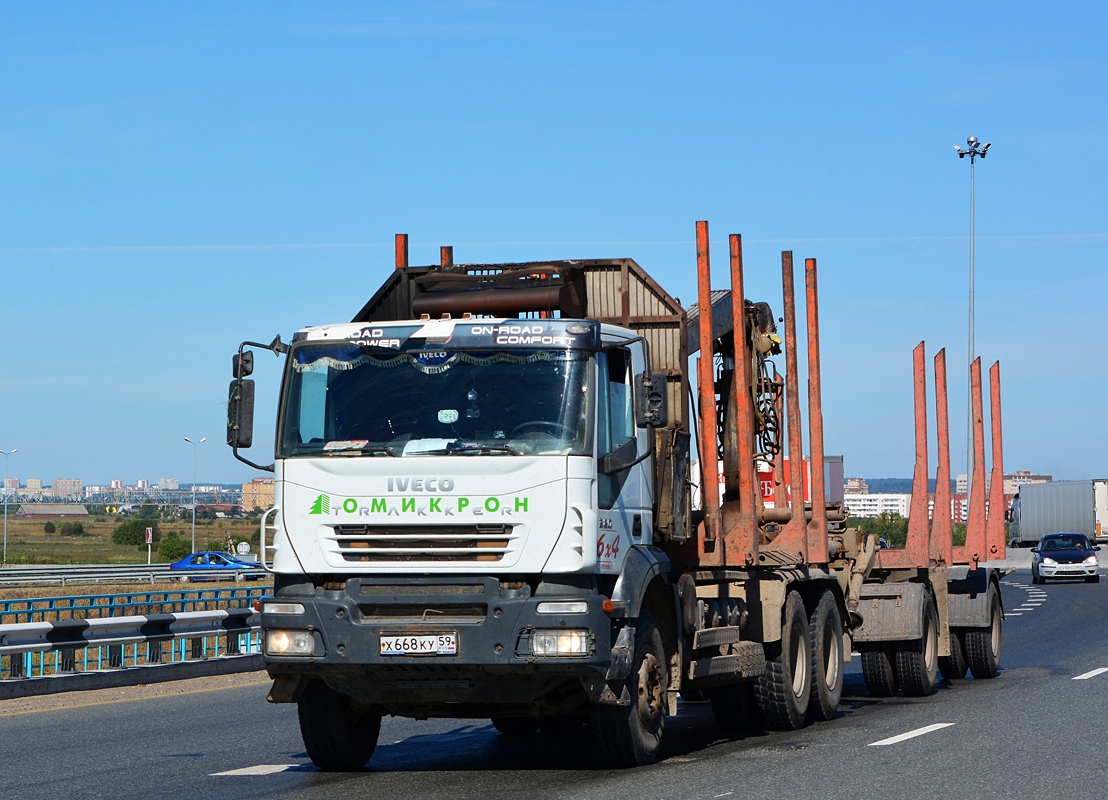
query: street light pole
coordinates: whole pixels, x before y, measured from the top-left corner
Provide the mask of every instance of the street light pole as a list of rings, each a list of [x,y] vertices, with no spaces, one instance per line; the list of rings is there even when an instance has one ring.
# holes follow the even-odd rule
[[[7,565],[7,558],[6,554],[7,548],[7,518],[8,496],[8,457],[19,451],[16,447],[7,452],[0,450],[0,454],[4,455],[5,465],[3,507],[3,550],[1,563]]]
[[[980,145],[976,135],[967,138],[967,149],[954,145],[960,159],[968,156],[970,161],[970,246],[969,283],[968,342],[968,375],[972,370],[972,365],[975,355],[974,332],[974,315],[975,299],[974,295],[975,215],[974,180],[975,159],[979,157],[984,159],[992,143]],[[973,474],[973,429],[972,406],[972,389],[968,388],[967,417],[968,421],[967,436],[967,481],[966,496],[968,501]],[[970,377],[968,386],[973,383]]]
[[[197,453],[198,445],[206,441],[206,436],[195,442],[188,437],[184,437],[185,441],[191,444],[194,449],[194,479],[192,483],[192,525],[191,552],[196,553],[196,547],[195,534],[196,528],[196,492],[197,470]]]

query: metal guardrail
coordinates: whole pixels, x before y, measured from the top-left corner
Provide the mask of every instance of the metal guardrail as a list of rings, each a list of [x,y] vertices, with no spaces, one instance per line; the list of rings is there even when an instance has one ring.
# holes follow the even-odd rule
[[[260,614],[248,608],[183,613],[19,623],[0,625],[0,699],[75,690],[169,680],[204,675],[261,669]]]
[[[130,582],[135,583],[175,581],[182,582],[258,580],[265,578],[268,574],[262,567],[255,570],[236,569],[174,570],[167,563],[146,565],[25,566],[0,568],[0,586],[35,585],[65,585],[77,583],[115,583]]]
[[[12,623],[47,622],[81,617],[85,619],[156,613],[180,613],[217,608],[241,608],[252,607],[254,601],[270,593],[273,588],[268,584],[246,587],[199,589],[167,589],[122,593],[0,599],[0,623]]]

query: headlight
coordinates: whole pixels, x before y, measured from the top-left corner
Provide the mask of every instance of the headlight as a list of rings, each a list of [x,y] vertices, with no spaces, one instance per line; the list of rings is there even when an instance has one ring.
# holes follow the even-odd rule
[[[1089,565],[1096,565],[1099,563],[1097,555],[1092,555],[1084,560],[1084,564]]]
[[[589,652],[589,632],[585,630],[536,630],[531,633],[530,638],[531,654],[538,657],[581,656],[587,656]]]
[[[1042,557],[1042,564],[1055,566],[1058,563],[1054,559],[1047,557]]]
[[[312,634],[306,631],[268,630],[266,634],[266,654],[289,656],[310,656],[314,654],[315,644]]]

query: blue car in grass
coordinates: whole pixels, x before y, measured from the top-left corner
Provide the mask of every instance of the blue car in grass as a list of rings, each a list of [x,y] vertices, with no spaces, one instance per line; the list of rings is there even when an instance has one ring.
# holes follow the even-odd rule
[[[181,582],[204,580],[217,580],[221,577],[216,572],[228,573],[233,571],[234,581],[254,580],[264,574],[264,570],[259,563],[247,560],[233,554],[222,551],[202,551],[188,555],[170,565],[170,569],[190,573],[180,575]]]

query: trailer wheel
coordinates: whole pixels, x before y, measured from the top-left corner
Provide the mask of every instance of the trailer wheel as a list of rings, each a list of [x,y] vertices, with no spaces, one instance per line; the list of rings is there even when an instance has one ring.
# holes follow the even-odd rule
[[[888,645],[880,645],[875,649],[864,650],[861,654],[861,660],[864,681],[871,696],[878,697],[887,697],[896,695],[899,689],[899,683],[894,665],[894,657],[892,648]]]
[[[970,671],[975,678],[984,679],[996,677],[999,672],[1002,642],[1002,617],[1000,599],[995,592],[990,602],[990,624],[988,628],[967,630],[965,634],[967,659]]]
[[[812,659],[812,689],[808,706],[808,717],[813,720],[831,720],[836,716],[843,689],[843,668],[844,652],[842,620],[836,600],[831,591],[824,591],[809,616],[810,648]]]
[[[796,730],[803,726],[806,720],[811,688],[811,663],[808,619],[800,594],[791,590],[786,598],[781,641],[764,644],[766,659],[766,673],[754,682],[759,718],[766,728],[776,730]]]
[[[534,734],[538,727],[537,721],[532,718],[526,717],[492,717],[490,721],[498,733],[507,736],[528,736]]]
[[[930,595],[926,595],[924,600],[923,617],[923,634],[921,639],[907,642],[899,642],[896,647],[896,672],[905,695],[919,697],[930,695],[934,690],[938,673],[938,615]]]
[[[590,706],[590,720],[594,740],[602,760],[614,767],[642,766],[657,761],[664,729],[668,675],[668,661],[663,646],[661,636],[649,611],[643,610],[634,621],[635,633],[635,654],[632,670],[625,683],[631,700],[627,707],[595,703]]]
[[[950,635],[950,642],[951,656],[939,656],[939,671],[946,680],[959,680],[965,677],[968,670],[966,658],[964,633],[951,628]]]
[[[298,703],[298,715],[303,741],[309,757],[323,771],[353,771],[362,769],[372,756],[378,740],[381,722],[381,715],[358,712],[347,697],[333,690],[320,680],[313,680],[307,687]]]

